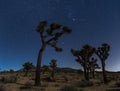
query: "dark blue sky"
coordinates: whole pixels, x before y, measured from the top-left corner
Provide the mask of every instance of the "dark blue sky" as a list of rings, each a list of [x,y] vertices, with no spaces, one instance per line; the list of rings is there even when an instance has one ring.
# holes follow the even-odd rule
[[[106,43],[110,44],[111,48],[109,57],[106,61],[106,66],[107,70],[112,70],[116,71],[120,70],[120,41],[119,43],[120,35],[120,0],[0,0],[0,55],[0,66],[2,70],[10,69],[17,69],[21,68],[23,63],[27,61],[34,62],[32,63],[36,64],[38,52],[41,45],[40,37],[39,35],[35,30],[40,21],[45,20],[47,20],[49,24],[53,22],[60,23],[69,27],[74,31],[69,35],[65,35],[61,37],[59,42],[59,46],[63,48],[65,50],[61,53],[56,53],[53,48],[47,47],[43,55],[42,65],[43,64],[49,64],[50,60],[54,58],[58,60],[58,66],[62,67],[66,67],[81,68],[79,64],[74,61],[75,57],[74,58],[70,52],[70,48],[81,49],[84,44],[89,44],[95,47],[99,47],[102,43]]]

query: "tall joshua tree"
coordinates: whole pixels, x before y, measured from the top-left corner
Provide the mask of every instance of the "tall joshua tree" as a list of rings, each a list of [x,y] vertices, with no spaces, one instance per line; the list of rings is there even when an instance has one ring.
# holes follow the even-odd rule
[[[101,61],[102,67],[103,77],[104,83],[107,83],[106,73],[105,68],[105,62],[109,55],[109,53],[108,53],[110,49],[110,46],[108,44],[104,43],[105,44],[101,44],[103,45],[96,50],[96,54],[97,54]]]
[[[58,40],[62,35],[66,33],[70,33],[71,31],[72,30],[68,28],[68,27],[60,25],[60,24],[53,23],[48,26],[47,25],[47,21],[44,21],[40,22],[40,23],[37,28],[36,31],[40,34],[41,42],[42,43],[39,51],[38,56],[36,70],[35,84],[36,86],[41,85],[40,80],[41,74],[40,76],[40,72],[42,57],[43,53],[47,45],[51,46],[51,47],[55,48],[56,51],[61,52],[62,50],[62,48],[59,48],[57,45]]]
[[[52,59],[50,63],[50,67],[52,68],[51,76],[54,81],[55,71],[57,67],[57,62],[56,64],[57,60],[53,59]]]
[[[86,46],[85,44],[81,50],[77,50],[71,49],[72,54],[77,57],[76,61],[81,64],[84,70],[84,74],[85,80],[89,80],[89,74],[87,68],[88,70],[88,65],[90,57],[91,57],[95,50],[95,48],[91,47],[91,46],[86,44]]]

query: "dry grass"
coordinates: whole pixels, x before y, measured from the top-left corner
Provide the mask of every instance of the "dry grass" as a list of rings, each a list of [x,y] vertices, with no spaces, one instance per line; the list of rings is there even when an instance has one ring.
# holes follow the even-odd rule
[[[102,78],[100,72],[98,77],[98,74],[95,79],[90,79],[90,80],[93,84],[89,86],[86,85],[88,85],[87,81],[85,84],[85,82],[81,82],[82,79],[84,79],[83,74],[73,73],[62,73],[56,74],[56,78],[55,82],[49,81],[48,82],[45,78],[49,77],[49,76],[48,72],[47,74],[42,74],[42,83],[41,87],[38,87],[34,86],[34,82],[35,76],[34,72],[29,73],[28,77],[23,77],[24,73],[20,72],[22,73],[4,73],[0,74],[0,79],[2,79],[2,77],[7,77],[5,76],[12,77],[17,76],[17,81],[12,83],[7,82],[5,83],[1,82],[0,85],[0,91],[70,91],[68,90],[62,90],[65,89],[74,89],[74,90],[77,89],[76,91],[120,91],[120,90],[114,90],[116,89],[120,89],[120,73],[109,73],[108,76],[109,80],[110,78],[110,82],[107,84],[106,85],[102,83]],[[80,85],[82,86],[83,84],[87,86],[83,87],[80,87]],[[69,87],[64,87],[67,86]],[[17,74],[19,75],[16,75]]]

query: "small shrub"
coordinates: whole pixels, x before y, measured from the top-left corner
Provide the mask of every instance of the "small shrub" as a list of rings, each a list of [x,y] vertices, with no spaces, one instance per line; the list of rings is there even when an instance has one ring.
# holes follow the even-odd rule
[[[14,73],[14,70],[12,69],[9,70],[10,73]]]
[[[51,77],[46,77],[41,80],[51,82],[52,78],[51,80]]]
[[[1,81],[5,83],[16,83],[17,79],[17,77],[15,76],[5,76],[7,77],[2,77]]]
[[[84,81],[86,80],[82,81],[84,80],[81,81],[76,83],[75,85],[78,87],[86,87],[93,86],[93,82],[89,81]]]
[[[28,81],[25,85],[25,87],[30,88],[32,87],[32,84],[29,82]]]
[[[25,83],[25,85],[19,88],[22,89],[29,89],[33,86],[32,85],[30,82],[26,82],[28,83]]]
[[[113,79],[115,82],[116,79],[114,75],[109,75],[111,76],[107,76],[107,81],[108,83],[112,81]]]
[[[40,86],[43,87],[48,87],[48,83],[44,83]]]
[[[53,85],[56,87],[57,87],[61,86],[58,84]]]
[[[108,79],[107,77],[107,83],[110,83],[112,79],[110,76]]]
[[[64,76],[64,79],[67,83],[68,79],[68,78]]]
[[[0,91],[5,91],[5,87],[2,85],[4,84],[0,84]]]
[[[96,81],[93,83],[97,86],[100,86],[101,84],[101,82],[100,81]]]
[[[114,88],[116,89],[106,89],[106,91],[120,91],[120,89],[118,88]]]
[[[120,81],[119,81],[115,83],[115,86],[120,87]]]
[[[64,86],[59,90],[62,91],[79,91],[78,88],[77,88],[73,86],[66,86],[68,85]]]

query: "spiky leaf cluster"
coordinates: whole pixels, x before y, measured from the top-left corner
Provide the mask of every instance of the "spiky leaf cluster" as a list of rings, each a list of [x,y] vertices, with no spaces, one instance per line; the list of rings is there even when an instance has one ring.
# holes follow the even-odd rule
[[[79,56],[80,55],[80,51],[78,50],[71,49],[71,53],[75,56]]]
[[[71,49],[71,54],[72,52],[73,56],[77,56],[76,57],[75,61],[81,64],[82,65],[83,65],[83,61],[80,54],[80,50],[77,50]]]
[[[109,53],[110,47],[108,44],[101,44],[103,45],[96,50],[96,54],[98,55],[100,59],[104,61],[108,58],[109,54],[108,51]]]
[[[55,30],[61,28],[62,25],[53,23],[50,25],[50,30]]]
[[[86,45],[83,46],[83,50],[82,48],[80,55],[81,54],[83,59],[85,60],[90,58],[93,54],[95,52],[95,48],[94,48],[91,46],[86,44]]]
[[[53,59],[52,59],[50,63],[50,67],[53,68],[53,69],[57,67],[57,62],[56,64],[57,60]]]
[[[34,66],[31,62],[26,62],[23,64],[24,70],[29,70],[35,67]]]
[[[70,29],[66,26],[64,26],[63,29],[63,31],[67,33],[71,33],[72,30]]]
[[[40,23],[37,28],[38,29],[36,29],[38,33],[39,31],[41,38],[42,44],[46,44],[54,48],[57,52],[61,52],[62,50],[62,48],[59,48],[57,45],[57,44],[59,37],[60,37],[64,34],[66,33],[70,33],[71,31],[72,30],[68,28],[68,27],[60,25],[60,24],[53,23],[47,26],[47,21],[44,21],[40,22]]]
[[[91,57],[95,50],[94,48],[88,45],[84,45],[82,49],[81,50],[77,50],[71,49],[72,54],[77,57],[76,61],[80,63],[82,66],[86,60],[87,61],[88,61],[90,57]]]
[[[91,58],[91,60],[89,62],[90,68],[94,70],[95,69],[96,69],[100,68],[98,64],[97,63],[97,59],[93,58]]]
[[[47,22],[46,21],[42,21],[42,23],[41,21],[36,30],[36,31],[42,33],[43,32],[45,27],[47,24]]]

